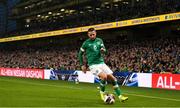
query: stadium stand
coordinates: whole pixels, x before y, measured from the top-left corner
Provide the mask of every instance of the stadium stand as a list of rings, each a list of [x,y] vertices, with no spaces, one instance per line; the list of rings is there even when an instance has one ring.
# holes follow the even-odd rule
[[[89,25],[105,23],[109,22],[125,20],[150,16],[171,13],[180,11],[180,0],[27,0],[29,1],[22,0],[19,4],[14,7],[9,18],[17,21],[18,28],[14,31],[8,32],[7,37],[26,34],[56,30]],[[120,37],[115,39],[105,39],[106,46],[109,50],[108,54],[105,58],[106,63],[110,66],[113,71],[130,72],[155,72],[159,73],[164,72],[180,73],[180,47],[178,43],[180,43],[179,35],[178,33],[176,38],[172,38],[171,35],[167,38],[162,36],[162,34],[158,33],[154,33],[153,35],[157,35],[158,39],[148,39],[140,40],[128,39]],[[82,43],[82,39],[80,39],[67,45],[63,44],[60,45],[59,43],[64,43],[65,41],[54,43],[50,41],[48,45],[41,45],[41,47],[33,46],[27,46],[26,41],[19,47],[15,45],[10,46],[4,46],[0,43],[0,67],[23,68],[47,68],[45,69],[53,68],[59,70],[75,70],[79,69],[79,64],[77,60],[77,55],[78,49]],[[180,27],[178,26],[179,22],[177,20],[177,24],[172,23],[169,28],[172,26],[177,25],[177,27],[174,27],[179,33]],[[142,30],[138,35],[147,35],[146,30]],[[157,29],[155,24],[151,29]],[[169,30],[165,30],[161,33],[167,34],[165,33]],[[133,28],[142,29],[142,28],[137,28],[137,26]],[[130,42],[130,40],[134,40]]]
[[[26,34],[55,30],[63,29],[82,26],[97,24],[124,20],[130,19],[150,16],[163,14],[176,12],[180,11],[180,1],[178,0],[32,0],[26,1],[22,0],[12,11],[12,14],[8,17],[11,19],[17,20],[18,25],[19,25],[17,29],[8,33],[7,36],[21,35]]]
[[[176,73],[180,72],[180,46],[176,43],[180,43],[180,38],[174,38],[168,37],[170,38],[161,38],[148,40],[128,42],[130,41],[125,39],[120,38],[114,39],[106,39],[105,41],[108,51],[108,53],[105,58],[106,63],[110,66],[113,71],[130,72],[142,72],[146,73],[157,72],[157,73],[164,72],[169,72]],[[79,64],[77,60],[77,54],[81,43],[80,39],[70,44],[61,46],[56,44],[54,45],[49,45],[45,46],[43,45],[40,47],[35,47],[23,45],[20,47],[8,47],[5,49],[1,48],[0,57],[0,67],[23,68],[44,68],[48,69],[53,68],[57,70],[79,70]],[[51,42],[48,44],[52,44]]]

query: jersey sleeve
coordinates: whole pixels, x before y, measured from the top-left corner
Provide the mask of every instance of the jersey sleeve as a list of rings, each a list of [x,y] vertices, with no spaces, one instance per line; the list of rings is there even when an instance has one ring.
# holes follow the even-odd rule
[[[84,42],[81,47],[80,50],[80,51],[85,52],[86,48],[86,42]]]
[[[105,47],[104,43],[102,39],[100,39],[100,47],[105,49],[105,54],[107,54],[107,49]]]
[[[83,53],[85,52],[86,48],[86,43],[84,42],[79,51],[78,56],[79,61],[81,66],[83,65]]]

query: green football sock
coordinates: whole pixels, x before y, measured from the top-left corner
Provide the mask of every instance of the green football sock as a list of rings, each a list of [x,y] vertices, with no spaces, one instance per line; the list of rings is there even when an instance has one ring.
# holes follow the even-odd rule
[[[105,90],[105,85],[106,81],[105,80],[101,80],[100,83],[100,91],[104,92]]]
[[[114,90],[117,96],[120,96],[121,95],[121,91],[118,85],[117,81],[113,81],[112,83],[114,88]]]

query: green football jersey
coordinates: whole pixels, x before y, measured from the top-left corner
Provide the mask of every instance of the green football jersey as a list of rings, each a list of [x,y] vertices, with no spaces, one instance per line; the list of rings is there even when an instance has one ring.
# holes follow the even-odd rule
[[[100,64],[104,63],[104,60],[101,52],[100,49],[103,48],[105,49],[105,53],[106,51],[103,41],[101,40],[103,39],[97,38],[93,40],[89,39],[87,39],[83,44],[80,49],[79,54],[80,65],[84,64],[83,63],[82,52],[85,52],[87,61],[88,62],[88,66],[90,66],[96,64]]]

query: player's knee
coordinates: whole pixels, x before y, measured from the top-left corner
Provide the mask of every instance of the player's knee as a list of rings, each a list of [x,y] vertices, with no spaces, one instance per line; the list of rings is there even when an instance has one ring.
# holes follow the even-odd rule
[[[109,74],[108,77],[111,81],[117,81],[117,79],[111,74]]]
[[[99,76],[102,80],[107,80],[107,74],[103,73],[100,73]]]
[[[102,78],[103,80],[107,80],[107,75],[103,75]]]

